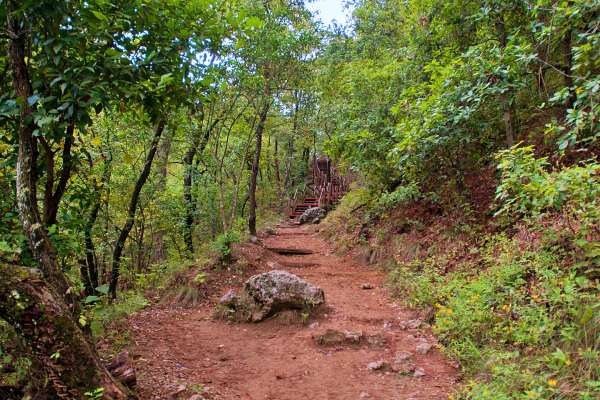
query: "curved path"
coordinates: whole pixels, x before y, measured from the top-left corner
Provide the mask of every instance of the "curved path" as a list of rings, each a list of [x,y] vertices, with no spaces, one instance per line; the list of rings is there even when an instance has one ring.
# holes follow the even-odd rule
[[[383,284],[385,273],[362,264],[351,256],[341,257],[332,254],[326,242],[310,227],[278,227],[277,235],[264,238],[265,246],[311,249],[314,254],[284,256],[263,250],[257,261],[261,267],[255,273],[275,268],[287,270],[323,288],[328,307],[306,325],[284,324],[280,321],[271,320],[256,324],[235,324],[211,319],[212,308],[220,292],[207,304],[194,309],[150,309],[133,316],[130,321],[136,345],[132,351],[137,360],[138,382],[142,399],[171,399],[318,400],[351,400],[355,399],[404,400],[446,399],[457,377],[456,371],[434,347],[423,355],[423,343],[436,344],[428,331],[409,327],[415,315],[392,301]],[[328,330],[360,332],[384,340],[372,345],[355,346],[345,343],[324,347],[316,345],[314,337]],[[408,357],[418,372],[399,373],[390,368],[398,354]],[[382,360],[386,363],[381,369],[369,369],[367,364]],[[365,283],[373,289],[363,289]]]

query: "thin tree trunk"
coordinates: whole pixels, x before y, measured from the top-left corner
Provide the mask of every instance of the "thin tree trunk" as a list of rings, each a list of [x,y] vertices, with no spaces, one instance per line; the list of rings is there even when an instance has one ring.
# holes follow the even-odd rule
[[[281,195],[282,190],[281,189],[281,184],[280,167],[278,143],[278,139],[276,138],[275,137],[274,154],[274,159],[275,177],[277,184],[278,193]]]
[[[96,289],[99,285],[99,280],[98,263],[92,236],[92,231],[98,217],[102,202],[101,199],[102,188],[108,185],[110,174],[110,164],[112,157],[104,162],[104,169],[101,183],[99,185],[95,177],[93,180],[94,194],[93,200],[84,229],[84,241],[86,254],[86,258],[81,265],[81,273],[84,283],[86,283],[86,295],[93,295]],[[93,167],[93,161],[91,155],[87,153],[88,162],[91,170]]]
[[[260,112],[259,119],[255,132],[256,142],[255,151],[252,169],[251,179],[249,187],[249,214],[248,221],[249,233],[254,236],[256,236],[256,207],[257,209],[256,194],[257,178],[259,170],[260,158],[262,143],[262,138],[268,113],[271,103],[268,79],[265,83],[264,103]]]
[[[237,205],[239,198],[239,193],[244,170],[244,164],[248,155],[249,150],[251,142],[251,133],[249,133],[247,141],[245,146],[244,153],[240,161],[240,165],[238,170],[238,174],[236,178],[234,195],[233,197],[230,220],[230,225],[234,224],[237,213]]]
[[[172,135],[169,135],[161,144],[158,150],[158,172],[159,178],[156,189],[159,194],[165,192],[167,176],[169,156],[172,142]],[[153,233],[152,238],[153,249],[152,262],[159,262],[166,259],[166,245],[164,240],[165,230],[163,226],[159,223],[159,228]]]
[[[56,224],[57,220],[57,215],[60,202],[64,194],[73,169],[73,164],[71,150],[73,142],[74,130],[74,124],[71,120],[67,127],[66,134],[64,141],[62,156],[62,164],[61,174],[55,191],[52,184],[48,185],[45,193],[44,216],[44,222],[46,226],[51,226]],[[51,175],[53,176],[53,171],[51,171]]]
[[[183,162],[184,166],[184,177],[183,181],[185,213],[184,224],[184,230],[183,234],[187,252],[190,256],[194,254],[193,237],[193,231],[195,207],[194,201],[192,193],[194,169],[193,165],[195,154],[202,153],[208,142],[212,129],[216,125],[215,121],[202,135],[202,130],[200,130],[200,135],[195,136],[193,141],[184,156]]]
[[[120,272],[120,262],[125,243],[132,228],[135,220],[135,216],[138,202],[141,191],[150,173],[153,160],[157,150],[159,142],[165,126],[165,119],[160,119],[156,127],[149,151],[147,155],[143,169],[136,183],[130,200],[127,219],[120,233],[113,252],[111,280],[110,285],[110,294],[112,299],[116,298],[116,294]]]
[[[503,104],[503,119],[505,127],[505,140],[508,147],[511,147],[514,143],[514,117],[513,106],[510,97],[511,92],[510,90],[500,96]],[[499,37],[500,45],[504,53],[507,46],[508,38],[505,25],[504,16],[500,15],[496,23],[496,27]]]
[[[99,388],[103,389],[103,398],[120,400],[137,398],[114,379],[102,364],[96,353],[94,346],[90,343],[60,295],[40,276],[34,270],[14,266],[0,265],[0,317],[11,325],[32,351],[36,360],[35,365],[42,369],[47,378],[47,387],[37,388],[40,394],[54,398],[67,399],[86,399],[85,393]]]

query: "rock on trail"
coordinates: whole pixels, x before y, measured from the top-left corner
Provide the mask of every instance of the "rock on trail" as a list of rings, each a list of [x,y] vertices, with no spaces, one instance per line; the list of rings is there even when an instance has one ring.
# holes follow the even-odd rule
[[[326,210],[322,208],[318,207],[313,207],[305,210],[303,214],[299,218],[298,222],[301,224],[309,223],[316,224],[320,222],[324,218],[326,214]]]
[[[322,289],[289,272],[278,270],[274,270],[253,276],[245,282],[242,294],[238,296],[231,289],[222,297],[217,308],[217,313],[225,317],[231,316],[233,320],[242,321],[259,322],[282,311],[291,310],[299,310],[308,313],[325,302],[325,296]]]

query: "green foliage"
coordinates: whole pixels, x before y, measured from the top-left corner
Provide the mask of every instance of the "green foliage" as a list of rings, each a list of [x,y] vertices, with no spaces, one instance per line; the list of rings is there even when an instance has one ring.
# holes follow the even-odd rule
[[[395,206],[417,200],[422,196],[419,188],[416,183],[409,183],[409,184],[400,186],[396,188],[393,192],[389,192],[383,193],[378,197],[377,202],[377,206],[384,210],[394,208]]]
[[[598,56],[600,43],[596,26],[598,2],[554,2],[542,0],[530,4],[520,0],[505,2],[426,1],[404,2],[396,0],[378,1],[364,0],[356,3],[353,22],[354,36],[334,35],[323,57],[320,80],[322,103],[333,122],[334,133],[326,145],[329,151],[341,157],[366,176],[371,187],[390,190],[400,182],[416,182],[423,192],[440,191],[449,181],[457,191],[465,193],[465,176],[494,161],[494,154],[508,144],[523,137],[539,135],[540,123],[532,116],[538,112],[554,118],[544,129],[547,138],[556,152],[597,148],[598,130]]]
[[[101,387],[84,393],[84,396],[86,396],[86,399],[93,400],[99,400],[103,398],[104,394],[104,388]]]
[[[470,379],[456,398],[465,399],[592,399],[600,394],[596,383],[600,378],[598,340],[600,310],[597,261],[595,252],[588,252],[581,264],[574,263],[569,251],[561,250],[580,241],[579,236],[561,236],[560,242],[556,241],[553,231],[544,230],[542,242],[537,250],[529,250],[516,239],[509,239],[504,235],[486,236],[474,252],[482,257],[475,269],[469,262],[460,263],[449,273],[443,271],[448,261],[439,255],[396,265],[391,272],[391,280],[401,295],[413,305],[435,307],[434,331],[443,344],[446,352],[460,362]],[[582,226],[593,224],[593,220],[578,220]],[[487,373],[490,379],[483,381],[474,378]]]
[[[227,264],[231,261],[232,245],[240,241],[240,233],[233,230],[231,230],[219,235],[218,235],[212,244],[211,249],[218,254],[219,259],[221,263]]]
[[[548,173],[549,165],[547,158],[535,158],[533,146],[526,147],[515,147],[499,152],[497,157],[501,178],[497,191],[496,198],[501,206],[496,215],[502,214],[515,216],[532,215],[538,215],[543,212],[558,211],[567,206],[591,209],[597,206],[597,201],[600,194],[600,179],[598,173],[600,169],[600,164],[594,163],[589,163],[578,166],[567,167]]]

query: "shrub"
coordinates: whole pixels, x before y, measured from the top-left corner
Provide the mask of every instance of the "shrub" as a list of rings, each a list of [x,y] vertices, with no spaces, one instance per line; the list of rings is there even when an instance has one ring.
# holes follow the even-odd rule
[[[518,239],[500,235],[489,236],[482,241],[478,252],[481,257],[478,269],[459,267],[452,272],[444,273],[445,257],[435,256],[396,265],[391,274],[392,281],[411,305],[436,307],[433,330],[443,345],[446,353],[460,361],[468,377],[473,378],[458,393],[459,399],[593,399],[600,395],[600,312],[600,289],[595,268],[596,252],[581,253],[578,263],[570,250],[578,243],[584,245],[580,236],[568,236],[562,231],[561,241],[556,242],[556,232],[546,229],[539,248],[524,246]],[[485,380],[477,379],[482,376],[488,376]]]
[[[537,215],[549,211],[558,211],[567,205],[575,205],[579,207],[585,207],[596,202],[600,193],[600,164],[591,162],[580,166],[566,167],[560,170],[548,172],[549,166],[547,158],[534,158],[533,146],[521,147],[515,146],[510,149],[501,151],[497,155],[498,165],[501,175],[501,180],[497,190],[496,199],[501,205],[496,215],[520,216]]]
[[[240,242],[240,233],[235,230],[231,230],[219,235],[211,245],[211,250],[218,254],[220,264],[229,265],[231,262],[232,244]]]

